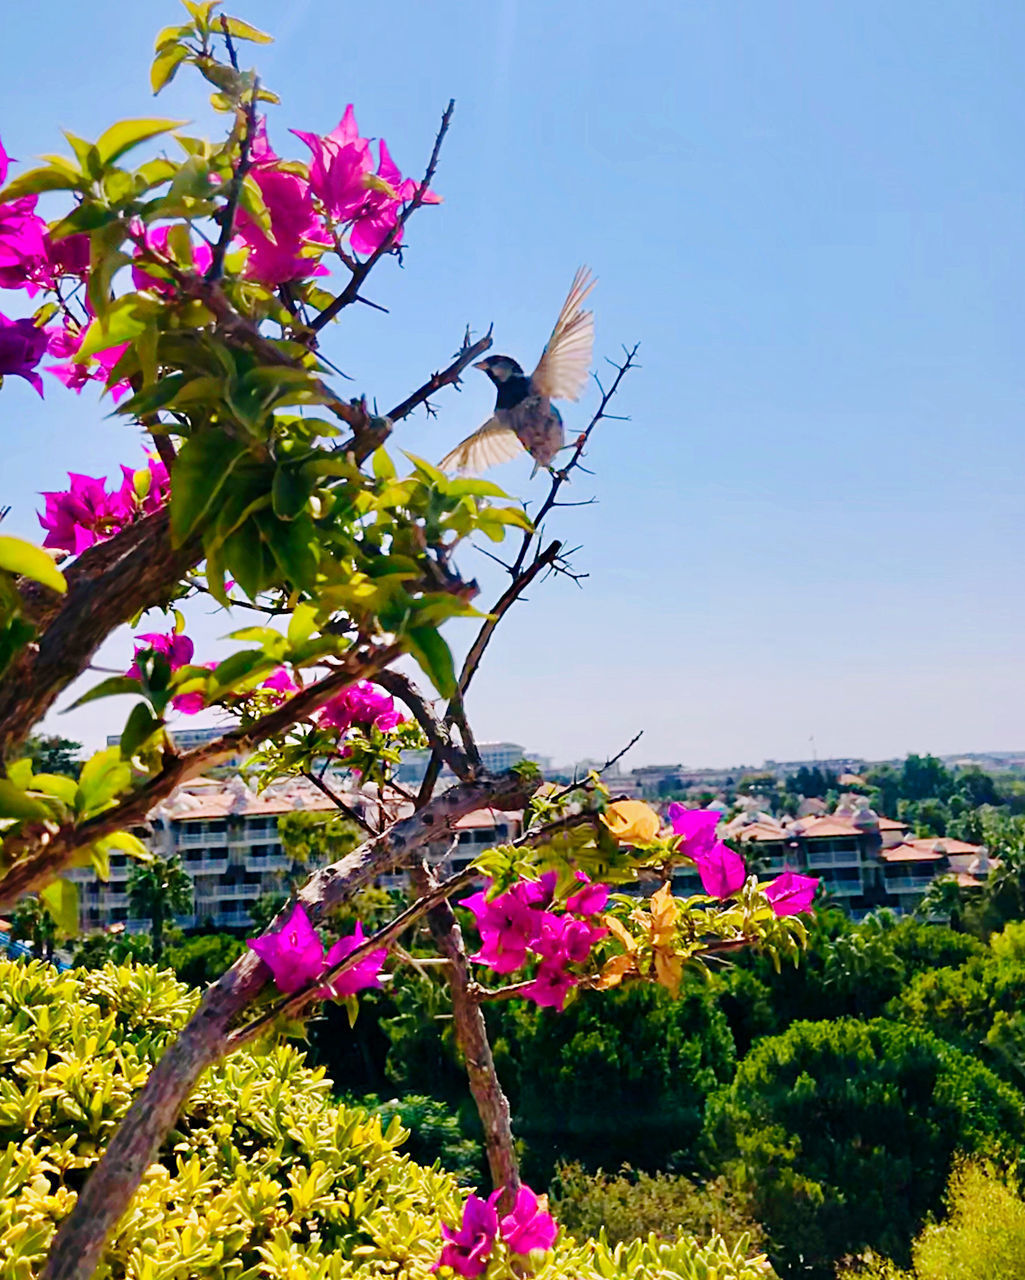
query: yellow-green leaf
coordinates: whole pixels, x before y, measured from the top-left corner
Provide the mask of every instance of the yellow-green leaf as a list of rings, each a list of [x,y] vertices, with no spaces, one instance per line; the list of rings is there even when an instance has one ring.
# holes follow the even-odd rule
[[[75,935],[78,931],[78,891],[75,883],[66,879],[58,879],[46,886],[39,895],[60,931],[67,935]]]
[[[67,589],[66,579],[46,551],[24,540],[8,536],[0,536],[0,569],[19,576],[24,576],[42,584],[59,593],[64,593]]]
[[[186,121],[159,118],[143,118],[131,120],[120,121],[104,132],[97,141],[96,145],[102,163],[111,164],[133,147],[145,141],[182,126]]]

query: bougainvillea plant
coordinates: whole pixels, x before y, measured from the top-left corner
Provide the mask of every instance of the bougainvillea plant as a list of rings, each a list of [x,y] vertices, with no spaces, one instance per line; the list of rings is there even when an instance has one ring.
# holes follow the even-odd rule
[[[520,1182],[509,1116],[480,1011],[488,999],[527,998],[558,1012],[582,989],[653,980],[677,992],[686,968],[745,945],[796,958],[814,882],[791,872],[763,885],[716,836],[717,813],[673,810],[670,828],[647,805],[610,798],[597,775],[560,790],[526,766],[491,775],[480,762],[465,699],[496,626],[541,575],[573,573],[561,544],[539,533],[635,359],[629,350],[572,443],[540,481],[548,491],[527,510],[488,480],[450,476],[410,453],[399,465],[388,449],[406,417],[452,386],[492,342],[467,332],[455,357],[383,414],[372,392],[341,396],[324,349],[329,324],[365,297],[371,273],[396,259],[419,210],[440,203],[433,184],[454,104],[445,109],[421,177],[402,173],[383,139],[372,146],[344,99],[328,132],[280,125],[275,94],[244,64],[244,49],[270,38],[209,0],[184,0],[184,20],[159,32],[149,82],[156,93],[185,68],[207,80],[226,128],[215,142],[193,135],[185,122],[149,116],[116,122],[93,141],[66,132],[67,150],[26,169],[0,156],[0,377],[22,379],[47,401],[102,394],[133,435],[119,481],[81,474],[53,478],[39,514],[43,546],[0,535],[0,909],[35,891],[69,931],[78,923],[73,886],[62,873],[88,860],[105,877],[111,849],[147,856],[133,829],[181,783],[246,752],[263,785],[279,776],[311,776],[329,796],[325,762],[371,784],[381,801],[358,849],[312,874],[283,913],[213,987],[155,1066],[58,1232],[45,1273],[52,1280],[91,1276],[109,1238],[201,1072],[241,1045],[294,1026],[321,1000],[356,1001],[398,955],[397,939],[423,918],[443,959],[457,1041],[482,1120],[493,1193],[468,1200],[461,1225],[447,1224],[437,1268],[467,1275],[529,1272],[556,1236],[542,1199]],[[78,699],[131,696],[119,744],[94,754],[76,779],[36,772],[24,744],[109,636],[128,622],[136,634],[120,669]],[[329,911],[381,875],[402,870],[410,883],[409,905],[380,929],[332,938],[324,932]],[[437,868],[461,817],[486,807],[524,810],[522,834],[444,879]],[[503,592],[483,609],[461,562],[465,546],[510,541]],[[208,662],[186,634],[190,608],[222,608],[235,651]],[[220,738],[186,752],[174,744],[173,717],[213,708],[233,719]],[[479,629],[458,669],[441,629],[454,617],[477,618]],[[402,749],[429,749],[427,774],[415,795],[395,777]],[[696,868],[704,894],[673,896],[677,869]],[[467,950],[453,905],[463,902],[480,940]],[[423,688],[397,664],[408,656],[423,671]]]

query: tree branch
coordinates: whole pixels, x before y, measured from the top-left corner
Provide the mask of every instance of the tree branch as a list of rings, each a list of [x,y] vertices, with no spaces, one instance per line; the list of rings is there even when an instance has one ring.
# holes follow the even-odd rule
[[[232,177],[225,206],[222,212],[222,220],[219,238],[213,249],[211,263],[206,275],[207,282],[218,282],[223,274],[225,256],[234,233],[236,216],[244,182],[250,166],[251,147],[256,128],[256,106],[260,80],[256,78],[253,83],[249,99],[245,109],[243,134],[240,145],[239,160]],[[237,61],[226,22],[222,16],[222,25],[233,65],[237,71]]]
[[[266,985],[269,971],[251,950],[210,987],[176,1041],[165,1051],[88,1179],[73,1210],[57,1234],[41,1280],[89,1280],[100,1261],[105,1242],[127,1208],[147,1168],[153,1163],[163,1139],[174,1125],[181,1105],[204,1070],[223,1057],[229,1038],[229,1025]],[[315,873],[297,896],[313,923],[379,876],[409,861],[417,849],[436,840],[460,818],[480,807],[524,805],[529,797],[522,779],[510,773],[452,787],[419,812],[401,820],[336,863]],[[287,915],[283,910],[274,923],[280,927]]]
[[[464,780],[470,776],[470,769],[466,756],[452,743],[447,727],[440,722],[427,701],[412,680],[399,672],[389,669],[378,673],[374,681],[401,701],[408,708],[423,730],[431,747],[456,776]]]
[[[462,374],[469,365],[492,346],[492,325],[483,337],[473,344],[469,342],[469,329],[467,329],[462,346],[450,365],[443,371],[435,373],[419,388],[403,401],[390,410],[387,416],[393,423],[407,416],[414,408],[427,401],[429,397],[447,385],[458,385]]]

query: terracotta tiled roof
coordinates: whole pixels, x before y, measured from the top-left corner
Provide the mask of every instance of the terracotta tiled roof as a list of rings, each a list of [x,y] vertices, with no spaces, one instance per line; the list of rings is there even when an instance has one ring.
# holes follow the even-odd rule
[[[975,888],[981,887],[982,882],[972,875],[966,872],[961,871],[956,873],[956,882],[960,887]]]
[[[889,830],[889,831],[900,830],[908,830],[908,823],[886,817],[880,816],[878,819],[878,827],[880,831]]]
[[[763,823],[752,823],[740,829],[738,835],[742,842],[780,842],[788,838],[788,832],[781,827],[776,827]]]
[[[929,862],[942,860],[945,856],[942,852],[934,851],[931,846],[936,842],[927,842],[931,845],[928,849],[916,847],[916,844],[906,842],[891,848],[881,850],[881,856],[887,863],[918,862]],[[924,842],[917,842],[923,844],[928,843]]]
[[[480,809],[467,814],[454,823],[455,829],[489,829],[501,823],[505,823],[510,826],[520,822],[522,818],[522,813],[510,811],[486,809]]]
[[[801,835],[805,838],[848,837],[862,834],[861,829],[843,819],[838,819],[833,815],[806,821],[801,824]]]

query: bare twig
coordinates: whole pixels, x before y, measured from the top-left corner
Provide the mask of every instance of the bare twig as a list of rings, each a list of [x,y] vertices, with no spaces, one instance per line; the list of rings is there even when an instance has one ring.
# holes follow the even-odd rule
[[[305,769],[301,775],[312,783],[334,806],[366,831],[371,837],[380,834],[359,812],[346,803],[324,780],[322,774],[318,775]]]
[[[317,333],[347,306],[357,301],[362,285],[379,260],[393,249],[398,242],[405,224],[416,210],[422,205],[436,171],[442,145],[449,128],[455,108],[455,101],[451,99],[443,115],[424,177],[411,199],[404,207],[391,230],[374,252],[363,262],[352,259],[350,265],[351,277],[344,289],[312,322],[311,329]]]
[[[452,743],[447,727],[439,721],[426,699],[412,680],[393,668],[379,672],[375,679],[376,683],[403,702],[422,728],[433,751],[436,751],[457,777],[466,778],[470,772],[466,756]]]
[[[469,329],[467,329],[463,344],[453,361],[445,370],[435,373],[419,388],[386,415],[393,422],[398,421],[406,416],[419,405],[427,402],[430,396],[447,385],[458,385],[463,371],[475,360],[492,346],[492,326],[487,333],[475,343],[469,343]]]
[[[258,77],[254,79],[249,98],[244,111],[244,122],[238,161],[229,186],[227,199],[222,215],[220,234],[214,247],[210,266],[206,274],[207,281],[212,283],[220,280],[223,273],[225,256],[234,234],[236,217],[244,182],[249,169],[252,143],[256,129],[256,108],[259,85]],[[228,43],[229,55],[237,70],[237,62],[226,24],[223,32]]]

